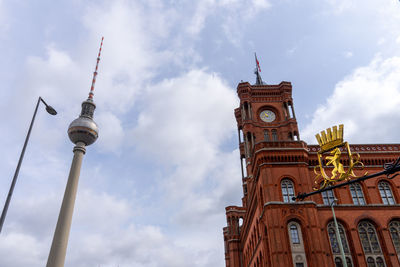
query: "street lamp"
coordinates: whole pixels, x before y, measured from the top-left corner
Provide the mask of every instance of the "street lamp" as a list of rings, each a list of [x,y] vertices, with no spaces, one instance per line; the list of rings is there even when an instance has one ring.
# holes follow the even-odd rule
[[[35,110],[30,125],[25,141],[16,169],[14,175],[9,191],[0,219],[0,234],[3,227],[4,222],[7,212],[11,198],[17,179],[22,161],[23,159],[26,148],[35,119],[39,104],[41,102],[46,106],[46,110],[49,114],[53,115],[57,114],[56,110],[50,106],[39,96]]]
[[[340,234],[338,225],[335,214],[334,209],[334,204],[337,203],[337,199],[335,198],[330,204],[332,211],[335,227],[335,231],[337,238],[337,240],[339,244],[339,248],[341,255],[343,263],[343,267],[348,267],[344,251]]]

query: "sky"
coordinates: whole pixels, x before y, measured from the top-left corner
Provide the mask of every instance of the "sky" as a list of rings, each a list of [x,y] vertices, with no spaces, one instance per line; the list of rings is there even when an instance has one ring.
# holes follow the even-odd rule
[[[396,0],[214,0],[185,1],[181,0],[106,0],[86,1],[78,0],[58,1],[0,0],[0,121],[0,144],[3,150],[0,166],[0,200],[5,201],[35,106],[39,95],[59,112],[55,117],[48,115],[41,104],[0,239],[0,267],[38,267],[46,264],[72,158],[73,144],[67,139],[68,124],[79,115],[82,101],[86,99],[89,91],[101,37],[104,41],[94,99],[97,106],[94,118],[100,128],[98,141],[89,147],[83,161],[65,265],[71,267],[149,267],[224,266],[224,254],[222,228],[226,225],[225,206],[240,205],[242,193],[237,129],[233,111],[239,104],[235,88],[241,80],[255,83],[253,52],[257,52],[263,80],[269,85],[289,80],[293,86],[293,98],[301,139],[315,145],[314,134],[326,128],[345,123],[345,139],[353,143],[399,143],[400,117],[400,2]]]

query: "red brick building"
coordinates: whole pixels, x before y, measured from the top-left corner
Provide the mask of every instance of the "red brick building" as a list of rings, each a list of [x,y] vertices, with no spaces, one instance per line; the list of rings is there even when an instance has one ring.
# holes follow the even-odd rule
[[[243,188],[242,206],[226,206],[227,227],[223,228],[226,267],[257,267],[276,266],[287,267],[342,266],[338,243],[333,224],[333,218],[330,204],[334,198],[339,199],[335,209],[348,266],[400,266],[400,177],[391,180],[384,176],[367,180],[358,184],[353,184],[312,196],[301,202],[293,202],[290,198],[301,192],[311,192],[314,181],[314,166],[318,165],[317,154],[319,146],[309,145],[300,139],[293,103],[291,82],[282,82],[277,85],[268,85],[262,84],[252,85],[244,81],[236,87],[241,104],[234,112],[238,125]],[[350,146],[352,151],[359,153],[365,166],[363,170],[357,169],[354,173],[361,175],[367,171],[371,174],[383,170],[383,164],[397,159],[400,155],[400,144],[359,144]]]

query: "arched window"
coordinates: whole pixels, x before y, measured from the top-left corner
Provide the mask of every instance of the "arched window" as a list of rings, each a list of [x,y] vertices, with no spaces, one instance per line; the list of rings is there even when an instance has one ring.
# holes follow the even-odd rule
[[[328,190],[321,193],[323,199],[323,203],[326,205],[331,205],[329,204],[333,203],[334,199],[335,199],[333,190]]]
[[[394,198],[390,187],[389,183],[385,181],[382,181],[378,183],[378,185],[379,191],[384,205],[391,205],[395,204]]]
[[[291,240],[293,244],[300,244],[299,234],[297,225],[295,224],[291,224],[289,228],[290,232]]]
[[[376,232],[375,228],[370,222],[366,221],[361,221],[358,226],[359,235],[366,259],[369,267],[383,267],[385,266],[383,253],[382,252]]]
[[[365,201],[362,189],[360,184],[356,183],[354,184],[352,184],[349,186],[354,205],[364,205],[366,204]]]
[[[396,220],[389,223],[389,229],[392,239],[393,243],[397,253],[397,254],[400,261],[400,221]]]
[[[272,135],[272,141],[278,141],[277,130],[274,129],[271,131]]]
[[[334,258],[335,266],[339,267],[343,266],[343,264],[339,247],[339,242],[337,237],[336,234],[334,222],[330,222],[327,227],[328,231],[329,238],[331,246],[333,258]],[[345,254],[346,260],[348,267],[349,267],[353,266],[351,258],[352,259],[350,251],[348,244],[347,237],[345,233],[344,228],[340,223],[338,223],[339,233],[342,243],[343,249]]]
[[[302,238],[301,227],[297,222],[292,221],[288,223],[288,230],[291,248],[293,263],[295,267],[300,266],[307,267],[306,255]]]
[[[368,267],[372,267],[376,266],[374,258],[370,257],[368,257],[367,260]]]
[[[283,201],[287,203],[290,202],[294,202],[292,199],[295,195],[293,182],[291,180],[287,179],[283,179],[281,182],[281,187],[282,191]]]
[[[377,267],[385,267],[384,261],[382,257],[377,257],[376,261],[377,265]]]

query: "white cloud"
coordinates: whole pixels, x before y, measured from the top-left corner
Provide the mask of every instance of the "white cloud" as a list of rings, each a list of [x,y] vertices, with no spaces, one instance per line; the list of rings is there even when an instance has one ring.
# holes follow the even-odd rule
[[[95,102],[99,108],[95,111],[95,118],[101,125],[100,133],[101,139],[97,145],[101,151],[117,151],[124,137],[122,125],[118,118],[129,111],[135,103],[136,97],[143,89],[145,85],[158,71],[157,66],[162,66],[171,60],[171,54],[158,50],[159,42],[169,33],[168,12],[164,12],[161,8],[152,10],[153,16],[149,17],[145,15],[144,8],[141,4],[134,2],[118,1],[111,4],[105,4],[88,8],[88,13],[83,19],[83,24],[89,31],[88,37],[74,52],[75,56],[71,56],[70,52],[62,50],[54,43],[47,45],[45,57],[31,56],[26,59],[26,74],[19,87],[15,92],[14,99],[6,104],[11,108],[16,105],[25,113],[20,112],[17,116],[31,113],[32,100],[40,95],[50,104],[56,108],[58,112],[55,125],[49,127],[43,123],[43,129],[54,132],[51,138],[43,141],[55,144],[64,138],[68,124],[79,115],[81,102],[86,98],[89,91],[101,36],[105,36],[104,44],[97,79],[95,91]],[[98,24],[103,25],[100,32]],[[38,131],[43,131],[40,126]],[[154,28],[152,32],[147,31]]]
[[[136,209],[127,202],[105,193],[100,193],[85,189],[78,194],[67,254],[66,265],[79,267],[92,266],[119,266],[123,267],[138,266],[159,266],[184,267],[190,259],[186,256],[191,252],[187,251],[164,234],[160,227],[149,225],[136,225],[132,224]],[[43,266],[47,260],[56,218],[51,213],[50,220],[48,215],[57,207],[57,215],[60,201],[53,196],[42,196],[42,201],[38,201],[33,205],[27,206],[28,200],[19,198],[19,204],[13,207],[19,215],[7,221],[8,227],[3,233],[0,242],[1,267]]]
[[[314,138],[314,134],[329,127],[343,123],[345,126],[345,138],[353,143],[377,143],[394,142],[398,141],[398,134],[399,128],[397,122],[400,118],[400,57],[394,57],[383,59],[378,55],[368,66],[358,68],[350,75],[337,84],[333,93],[322,106],[315,111],[312,121],[302,132],[303,137],[307,142],[315,143]]]
[[[209,74],[203,70],[193,70],[188,73],[173,79],[166,80],[149,88],[143,101],[146,103],[139,115],[138,125],[133,134],[136,144],[148,154],[154,154],[164,161],[176,164],[193,160],[203,156],[214,154],[221,142],[231,136],[234,125],[234,119],[232,111],[237,103],[235,93],[221,80],[217,74]]]
[[[32,236],[16,232],[7,234],[3,232],[2,237],[0,241],[0,252],[1,262],[3,267],[28,266],[42,266],[43,264],[41,261],[42,254],[43,248],[44,250],[43,244],[38,243],[38,241]]]
[[[202,70],[193,70],[180,77],[164,81],[149,88],[143,101],[147,104],[140,113],[137,127],[133,131],[132,138],[136,147],[146,155],[155,156],[156,161],[172,166],[176,168],[172,179],[168,180],[168,186],[173,192],[172,196],[190,193],[190,188],[197,183],[201,183],[205,177],[217,164],[220,145],[234,134],[234,117],[232,111],[237,103],[235,93],[215,74],[209,74]]]
[[[147,10],[140,4],[136,2],[118,1],[107,3],[103,5],[90,7],[84,19],[84,24],[90,31],[90,36],[91,44],[99,43],[101,36],[105,36],[102,58],[99,69],[99,74],[96,91],[96,98],[99,104],[104,108],[113,110],[113,112],[125,113],[131,108],[135,101],[136,97],[140,92],[144,86],[144,82],[148,80],[157,73],[157,67],[162,66],[167,58],[163,52],[159,52],[157,48],[162,41],[164,35],[169,32],[168,23],[163,23],[168,13],[164,14],[155,10],[151,16],[147,15]],[[95,52],[92,45],[90,53],[94,66]],[[158,29],[154,31],[148,31],[154,28]]]
[[[213,0],[207,0],[203,1],[199,1],[195,3],[197,3],[195,12],[191,19],[191,20],[186,28],[188,33],[195,36],[199,34],[203,29],[205,25],[205,21],[210,14],[215,11],[215,6],[214,6],[216,2]]]
[[[222,1],[208,0],[198,1],[193,16],[191,13],[187,29],[186,27],[187,32],[193,36],[198,36],[205,27],[207,18],[214,15],[219,17],[222,22],[221,26],[225,35],[230,42],[237,46],[239,45],[241,40],[243,31],[247,22],[254,18],[259,13],[271,7],[270,1],[266,0],[248,0],[244,1],[234,0],[224,0]]]
[[[125,135],[124,130],[121,124],[121,120],[114,114],[110,112],[99,112],[96,116],[96,121],[100,129],[99,134],[100,138],[98,139],[97,143],[100,148],[107,152],[107,151],[118,152],[120,147],[122,144]]]
[[[197,69],[172,79],[165,80],[148,88],[142,101],[146,103],[141,110],[137,126],[131,134],[135,148],[152,160],[152,164],[161,164],[172,170],[164,173],[164,179],[155,182],[161,192],[161,208],[170,210],[167,220],[179,230],[173,237],[169,237],[169,241],[186,248],[185,253],[186,257],[190,257],[190,263],[195,266],[216,266],[221,264],[220,255],[224,251],[220,236],[222,224],[225,220],[223,210],[226,205],[234,203],[239,204],[241,195],[239,155],[237,150],[225,152],[221,150],[221,146],[236,134],[233,110],[238,104],[236,93],[224,83],[218,75]]]

